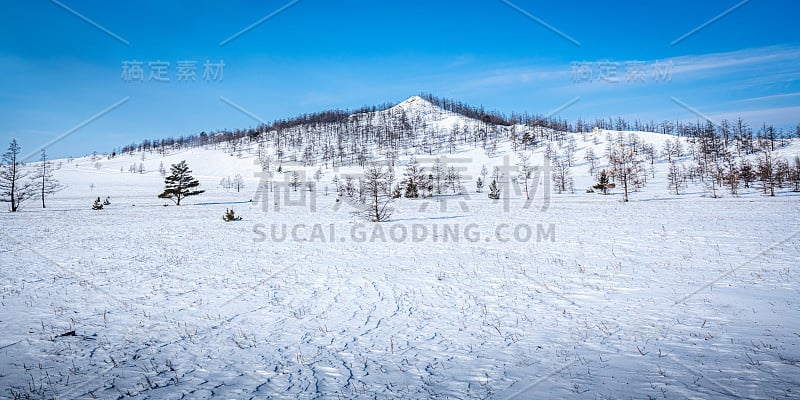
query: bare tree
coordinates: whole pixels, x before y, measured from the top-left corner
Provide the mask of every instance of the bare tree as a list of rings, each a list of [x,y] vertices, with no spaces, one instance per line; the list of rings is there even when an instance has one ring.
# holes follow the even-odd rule
[[[618,180],[622,182],[624,195],[623,199],[624,203],[628,201],[629,185],[638,181],[638,177],[641,172],[640,169],[641,160],[632,147],[626,143],[618,142],[612,146],[609,156],[609,162],[612,175]]]
[[[708,164],[706,170],[708,177],[704,182],[707,188],[710,189],[712,198],[718,198],[717,188],[722,186],[724,182],[725,178],[725,171],[723,165],[715,161]]]
[[[521,153],[519,154],[518,169],[518,180],[522,182],[526,198],[526,200],[530,200],[529,187],[529,182],[532,178],[534,172],[534,168],[530,162],[530,156],[526,154]]]
[[[239,192],[245,187],[244,180],[241,174],[237,174],[232,182],[232,187],[236,188],[237,192]]]
[[[437,194],[442,194],[442,183],[446,177],[446,167],[438,157],[434,161],[434,162],[431,168],[432,176],[435,189]]]
[[[764,139],[769,140],[769,150],[774,152],[775,148],[775,143],[777,136],[775,127],[772,125],[768,125],[765,123],[762,127],[762,132],[764,136]]]
[[[488,174],[488,170],[485,164],[482,164],[481,171],[480,169],[480,174],[484,183],[486,182],[486,175]]]
[[[724,168],[724,179],[729,188],[732,195],[738,195],[738,190],[740,178],[740,171],[736,162],[735,158],[725,146],[722,151],[722,160]]]
[[[295,191],[303,184],[300,180],[300,174],[295,171],[294,170],[290,176],[289,186]]]
[[[493,168],[491,177],[493,181],[500,182],[501,182],[505,179],[505,175],[502,172],[499,166],[494,166]]]
[[[774,187],[775,187],[774,172],[774,157],[769,147],[765,147],[762,155],[758,161],[757,173],[762,183],[763,192],[766,194],[769,189],[769,196],[775,196]]]
[[[679,138],[675,138],[675,141],[668,139],[664,142],[664,148],[662,152],[662,156],[666,157],[668,162],[673,162],[677,158],[681,156],[683,149]]]
[[[448,186],[452,189],[453,193],[460,193],[461,189],[461,182],[462,176],[459,170],[452,166],[447,168],[447,171],[445,177],[446,186]]]
[[[681,190],[684,185],[685,181],[682,171],[675,162],[670,162],[668,172],[668,186],[671,192],[679,196]]]
[[[448,142],[449,152],[451,153],[455,152],[455,151],[457,144],[459,132],[459,126],[458,122],[455,122],[451,128],[451,132],[448,138]]]
[[[756,180],[756,172],[752,164],[748,160],[743,158],[739,164],[740,177],[742,181],[745,188],[750,188],[750,184]]]
[[[46,151],[42,148],[41,153],[40,163],[36,168],[34,174],[31,178],[36,184],[36,191],[40,196],[42,204],[42,208],[46,208],[45,200],[47,196],[51,195],[65,188],[60,182],[53,177],[53,173],[57,168],[53,166],[52,162],[47,159]]]
[[[364,209],[354,212],[358,215],[374,222],[382,222],[389,219],[393,211],[391,207],[393,200],[391,193],[391,184],[392,178],[389,171],[381,165],[372,163],[366,167],[361,183],[361,189],[364,194],[362,204]]]
[[[791,168],[787,160],[783,158],[777,158],[774,162],[774,167],[773,172],[775,187],[783,188],[789,179],[791,174]]]
[[[573,192],[574,190],[574,184],[568,159],[557,157],[553,160],[552,169],[553,172],[552,179],[555,185],[556,191],[560,194],[566,191]]]
[[[321,168],[318,168],[314,173],[313,178],[317,183],[318,185],[322,177],[322,172]]]
[[[593,149],[588,147],[585,153],[585,158],[586,160],[589,164],[589,174],[594,175],[596,167],[597,158]]]
[[[28,176],[28,172],[23,170],[23,163],[19,160],[19,156],[21,149],[14,138],[10,143],[7,151],[0,160],[0,201],[10,203],[10,212],[17,212],[21,203],[35,195],[35,188],[31,181],[22,181]]]
[[[791,169],[789,179],[794,186],[793,191],[800,192],[800,156],[795,156],[793,160],[793,165]]]
[[[574,155],[577,150],[577,145],[576,141],[574,137],[570,136],[565,147],[564,152],[564,157],[568,167],[572,167],[574,162]]]

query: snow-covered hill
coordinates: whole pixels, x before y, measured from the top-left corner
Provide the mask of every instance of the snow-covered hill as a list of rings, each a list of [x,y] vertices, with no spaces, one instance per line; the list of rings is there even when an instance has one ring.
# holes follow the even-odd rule
[[[648,182],[624,204],[618,187],[608,195],[585,192],[598,181],[586,156],[590,149],[597,157],[595,170],[608,168],[607,147],[621,132],[601,130],[563,134],[523,125],[495,127],[441,109],[417,96],[385,110],[349,117],[347,129],[376,140],[351,151],[367,154],[370,162],[394,160],[396,183],[413,156],[428,169],[437,159],[461,172],[462,190],[447,189],[428,198],[396,199],[390,221],[374,224],[354,215],[351,201],[336,195],[335,184],[364,171],[350,151],[326,159],[324,147],[336,147],[336,135],[324,124],[287,128],[282,133],[291,145],[260,138],[186,148],[59,160],[56,176],[67,188],[49,198],[46,210],[26,202],[19,213],[0,213],[0,398],[436,398],[794,398],[800,390],[800,320],[794,317],[800,309],[800,198],[787,186],[766,197],[758,183],[733,195],[719,187],[714,199],[707,183],[689,181],[679,196],[669,191],[665,156],[642,162]],[[164,185],[160,169],[185,159],[206,193],[186,199],[179,208],[157,197]],[[648,132],[622,132],[624,141],[636,134],[638,148],[651,146],[660,153],[667,141],[681,141],[684,151],[676,163],[693,166],[689,139]],[[548,165],[572,152],[574,192],[557,192]],[[490,175],[499,166],[504,193],[496,202],[475,190],[483,165]],[[513,181],[521,155],[540,168],[531,183],[531,202]],[[776,150],[772,156],[791,161],[800,151],[796,138]],[[312,191],[287,187],[293,173],[315,184]],[[245,185],[241,191],[220,186],[222,179],[242,175]],[[526,144],[510,139],[527,133],[550,138]],[[90,209],[93,199],[110,196],[111,204],[98,211]],[[375,142],[395,139],[403,144],[393,153]],[[227,223],[221,217],[231,207],[244,220]],[[408,130],[384,127],[406,119]],[[473,134],[487,128],[486,142]],[[745,155],[754,162],[763,154]]]
[[[401,138],[403,148],[398,151],[381,150],[376,144],[364,143],[362,147],[366,162],[392,163],[397,180],[401,179],[405,167],[413,155],[428,171],[438,157],[445,165],[457,168],[461,175],[462,193],[475,193],[475,181],[479,176],[486,180],[484,169],[492,172],[496,166],[504,172],[502,181],[510,192],[518,191],[515,183],[520,155],[530,158],[531,164],[541,169],[538,181],[542,188],[537,192],[558,198],[573,196],[589,199],[597,197],[584,191],[596,184],[598,171],[610,168],[607,155],[610,142],[635,137],[642,146],[649,146],[656,154],[652,159],[643,153],[641,167],[647,183],[631,197],[635,200],[672,197],[668,180],[669,162],[662,153],[668,141],[681,143],[682,152],[676,159],[677,165],[688,168],[694,164],[692,138],[650,132],[616,131],[595,129],[589,132],[555,134],[551,129],[521,125],[488,127],[482,122],[444,110],[417,95],[383,111],[355,114],[350,119],[377,129],[391,121],[419,130],[412,139]],[[207,193],[204,197],[193,199],[199,202],[222,200],[229,197],[241,200],[255,198],[258,186],[268,181],[288,182],[296,171],[304,181],[314,181],[319,191],[336,192],[334,180],[359,175],[364,171],[357,158],[325,159],[316,146],[312,156],[304,158],[301,149],[311,147],[302,145],[278,151],[270,140],[244,138],[238,141],[162,151],[136,151],[112,156],[100,155],[53,161],[62,168],[55,175],[68,188],[52,197],[53,204],[83,204],[98,196],[111,196],[120,201],[147,204],[164,204],[163,200],[148,195],[160,191],[163,186],[161,169],[168,170],[171,164],[186,160]],[[570,154],[570,171],[574,189],[559,194],[550,182],[554,160]],[[800,139],[789,139],[771,155],[791,163],[800,153]],[[687,182],[683,193],[691,198],[711,195],[707,182],[696,179]],[[242,175],[246,189],[235,194],[220,185],[221,180]],[[305,127],[293,128],[295,135],[324,136],[324,128]],[[760,185],[754,184],[751,188],[738,190],[737,196],[760,197]],[[788,182],[778,190],[778,195],[792,195],[792,185]],[[532,137],[538,137],[536,143],[522,143],[526,132]],[[759,154],[740,156],[757,164]],[[492,129],[485,140],[476,137],[485,129]],[[732,195],[721,189],[713,193],[718,196]],[[439,143],[426,138],[440,135]],[[610,190],[612,195],[620,194],[621,188]],[[593,154],[594,163],[587,159],[587,153]],[[556,156],[545,157],[551,150]]]

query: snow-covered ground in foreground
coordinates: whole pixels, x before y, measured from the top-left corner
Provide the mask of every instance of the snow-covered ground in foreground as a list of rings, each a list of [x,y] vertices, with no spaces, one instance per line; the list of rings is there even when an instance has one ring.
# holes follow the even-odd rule
[[[320,190],[294,205],[252,202],[257,184],[254,162],[209,150],[193,150],[164,157],[146,154],[147,174],[129,174],[127,165],[142,162],[138,154],[101,161],[100,168],[85,158],[66,163],[56,176],[70,187],[53,198],[45,211],[30,202],[18,213],[0,213],[0,397],[69,398],[564,398],[795,398],[800,396],[800,197],[783,192],[776,198],[763,197],[755,190],[717,199],[702,197],[697,187],[680,196],[668,194],[663,162],[646,188],[623,204],[618,193],[610,196],[582,193],[591,180],[582,161],[575,168],[577,193],[539,197],[528,209],[519,193],[495,203],[482,194],[398,201],[391,221],[377,225],[354,218],[349,205]],[[156,166],[186,159],[208,192],[176,208],[155,197],[163,185]],[[247,185],[241,194],[216,187],[221,176],[245,175]],[[497,165],[500,161],[473,152],[472,177],[484,162]],[[92,199],[111,195],[112,204],[99,212],[90,209]],[[245,220],[226,224],[221,214],[232,206]]]

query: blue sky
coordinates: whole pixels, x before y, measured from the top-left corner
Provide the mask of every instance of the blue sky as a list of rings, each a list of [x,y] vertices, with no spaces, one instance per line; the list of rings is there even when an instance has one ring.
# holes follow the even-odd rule
[[[422,91],[505,112],[522,111],[545,114],[574,102],[557,114],[566,119],[625,116],[645,120],[695,120],[700,117],[680,106],[676,100],[713,119],[743,117],[756,127],[765,122],[790,130],[800,122],[800,31],[796,28],[800,5],[797,1],[728,0],[652,2],[625,0],[612,2],[586,1],[415,1],[394,2],[305,0],[297,1],[245,1],[225,3],[205,1],[159,1],[111,2],[72,0],[7,2],[0,18],[0,82],[0,143],[16,137],[26,154],[91,120],[47,149],[55,157],[108,151],[133,141],[250,126],[307,112],[399,101]],[[142,80],[127,80],[122,67],[125,62],[141,62]],[[194,61],[194,79],[179,79],[179,62]],[[203,76],[206,62],[214,73],[222,62],[221,77]],[[160,61],[165,81],[157,81]],[[262,20],[282,7],[284,11]]]

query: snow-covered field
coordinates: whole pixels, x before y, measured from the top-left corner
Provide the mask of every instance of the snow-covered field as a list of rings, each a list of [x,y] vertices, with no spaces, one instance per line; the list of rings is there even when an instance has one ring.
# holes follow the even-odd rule
[[[69,188],[53,197],[44,211],[29,201],[19,213],[0,213],[0,397],[65,398],[551,398],[798,398],[800,390],[800,197],[784,191],[772,199],[752,190],[716,199],[701,196],[702,190],[691,186],[683,196],[669,195],[662,161],[648,187],[623,204],[618,193],[607,196],[583,192],[592,181],[582,160],[575,168],[576,193],[544,196],[544,184],[529,208],[520,193],[508,193],[496,203],[483,194],[437,196],[432,199],[398,200],[390,222],[370,224],[352,215],[350,205],[319,189],[294,204],[257,197],[254,161],[200,148],[177,154],[120,156],[97,165],[85,158],[63,163],[56,176]],[[157,166],[187,159],[207,192],[176,208],[155,197],[163,186]],[[219,179],[238,173],[247,178],[242,193],[218,188]],[[473,179],[482,163],[500,163],[480,152],[467,152]],[[111,196],[112,204],[97,212],[89,208],[94,197]],[[223,223],[222,212],[232,206],[243,221]],[[146,174],[128,173],[129,164],[147,163]]]

